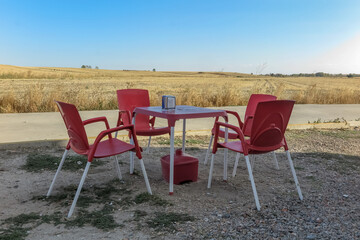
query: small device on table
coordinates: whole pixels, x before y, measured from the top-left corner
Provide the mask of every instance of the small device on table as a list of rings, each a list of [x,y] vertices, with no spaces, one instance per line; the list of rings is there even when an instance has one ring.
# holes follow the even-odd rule
[[[167,95],[163,95],[162,98],[162,109],[175,109],[176,107],[176,100],[175,96]]]

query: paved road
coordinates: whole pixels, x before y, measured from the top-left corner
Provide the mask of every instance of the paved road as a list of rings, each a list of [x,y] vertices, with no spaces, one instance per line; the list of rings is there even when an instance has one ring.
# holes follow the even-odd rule
[[[0,114],[0,144],[47,140],[63,140],[67,139],[67,133],[62,118],[58,112],[51,112],[49,113],[32,113],[10,114]],[[290,121],[290,127],[295,128],[303,128],[309,122],[313,122],[319,119],[322,121],[331,121],[338,118],[348,121],[359,120],[351,124],[360,124],[360,104],[346,104],[322,105],[314,104],[300,105],[295,105]],[[214,119],[199,119],[187,120],[187,130],[189,134],[193,133],[202,134],[208,134],[214,123]],[[117,119],[117,110],[103,111],[84,111],[80,112],[81,116],[83,120],[94,117],[103,116],[107,117],[111,126],[115,126]],[[103,128],[103,123],[97,123],[86,128],[89,137],[95,137]],[[245,108],[243,105],[238,107],[225,107],[216,109],[226,109],[236,111],[242,116],[244,116]],[[166,126],[166,121],[156,118],[156,126]],[[175,131],[181,133],[182,124],[177,124]]]

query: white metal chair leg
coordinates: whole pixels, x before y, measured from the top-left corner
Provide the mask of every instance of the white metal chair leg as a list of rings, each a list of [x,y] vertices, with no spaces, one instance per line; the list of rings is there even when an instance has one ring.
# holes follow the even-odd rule
[[[214,158],[215,154],[212,154],[211,159],[210,168],[208,182],[207,188],[211,188],[212,174],[213,174]]]
[[[146,185],[148,193],[151,195],[152,195],[151,187],[150,186],[146,171],[144,163],[142,159],[140,159],[140,163],[142,171]]]
[[[150,151],[150,146],[151,140],[151,136],[149,136],[148,145],[146,151],[147,155]]]
[[[113,156],[115,157],[115,165],[117,173],[119,180],[122,180],[122,176],[120,167],[119,162],[117,156]]]
[[[87,164],[86,166],[83,174],[79,185],[75,196],[69,212],[67,217],[70,218],[72,215],[78,199],[82,188],[86,177],[90,166],[91,164],[91,162],[87,162]]]
[[[254,171],[255,161],[255,156],[253,155],[250,161],[251,161],[251,167],[252,171]]]
[[[226,181],[227,181],[227,177],[228,161],[228,150],[226,147],[224,150],[224,163],[223,176],[223,180]]]
[[[134,170],[134,152],[130,151],[130,167],[129,165],[130,169],[130,174],[133,174]],[[134,142],[133,137],[132,136],[130,140],[130,144],[132,144],[133,146]]]
[[[53,179],[47,194],[46,196],[49,197],[52,191],[56,180],[58,175],[62,168],[64,162],[66,158],[68,152],[68,148],[67,150],[66,148],[64,152],[61,160],[56,173]]]
[[[134,169],[133,165],[134,161],[133,158],[134,160],[134,153],[130,151],[129,153],[130,155],[130,161],[129,170],[130,174],[133,174]]]
[[[300,187],[296,174],[294,167],[293,162],[290,155],[289,151],[287,150],[286,152],[289,162],[292,173],[295,183],[297,190],[300,200],[303,200],[303,197]]]
[[[211,136],[208,148],[206,154],[205,160],[204,161],[204,165],[206,165],[208,160],[209,155],[212,143],[214,136],[215,135],[211,135]]]
[[[227,176],[228,160],[228,150],[226,147],[224,150],[224,169],[223,180],[226,181],[227,181]],[[225,131],[225,143],[229,142],[228,141],[228,129],[226,126]],[[226,122],[227,124],[227,121]]]
[[[240,153],[237,153],[236,155],[235,164],[234,162],[234,167],[232,175],[234,178],[236,175],[236,173],[237,169],[240,156]]]
[[[278,161],[274,150],[273,152],[272,152],[275,164],[276,169],[279,170],[279,168]]]
[[[260,204],[258,198],[257,192],[254,180],[251,168],[249,158],[248,156],[245,156],[245,158],[247,166],[250,179],[253,192],[253,193],[255,200],[256,206],[258,211],[260,211]]]

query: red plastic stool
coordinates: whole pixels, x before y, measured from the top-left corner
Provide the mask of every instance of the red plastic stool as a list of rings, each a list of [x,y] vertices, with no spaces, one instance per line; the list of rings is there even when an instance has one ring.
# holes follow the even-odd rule
[[[198,159],[190,155],[183,153],[182,153],[181,149],[177,149],[174,158],[174,184],[178,185],[179,184],[186,182],[193,181],[191,182],[196,182],[198,177]],[[166,155],[161,158],[162,171],[163,177],[168,183],[169,181],[169,177],[170,155]]]

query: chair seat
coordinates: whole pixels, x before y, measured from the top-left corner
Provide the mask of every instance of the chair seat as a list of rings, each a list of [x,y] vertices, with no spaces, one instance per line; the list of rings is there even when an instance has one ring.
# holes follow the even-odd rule
[[[218,143],[219,147],[223,148],[227,148],[231,150],[236,152],[243,153],[243,147],[242,149],[241,141],[234,141],[230,142]]]
[[[110,139],[108,139],[99,143],[94,155],[94,158],[102,158],[116,155],[135,149],[135,146],[119,140],[114,138]],[[91,144],[90,149],[92,146]]]
[[[142,126],[138,128],[137,129],[135,124],[135,127],[136,135],[141,136],[153,136],[162,135],[168,133],[170,133],[170,127],[157,128],[151,127],[144,127]]]
[[[236,139],[238,138],[238,134],[234,131],[232,129],[228,129],[228,139]],[[225,138],[225,129],[221,128],[219,130],[219,137],[224,138]],[[215,135],[215,130],[213,127],[212,131],[212,135]]]
[[[270,150],[251,149],[250,140],[251,139],[245,139],[245,143],[247,146],[249,150],[249,154],[262,154],[266,153],[271,152],[285,146],[285,139],[283,139],[279,145]],[[241,141],[231,141],[233,142],[222,143],[218,143],[219,147],[223,148],[227,148],[231,150],[236,152],[243,153],[243,149],[241,143]]]

